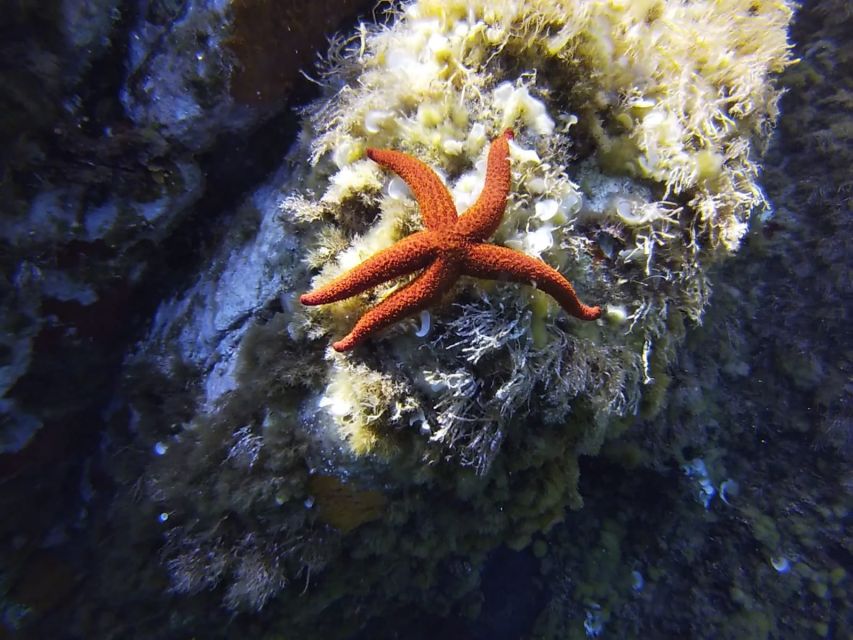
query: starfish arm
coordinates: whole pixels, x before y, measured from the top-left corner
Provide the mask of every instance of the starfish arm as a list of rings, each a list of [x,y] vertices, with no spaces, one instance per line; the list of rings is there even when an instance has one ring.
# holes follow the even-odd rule
[[[336,351],[341,352],[350,350],[362,343],[369,337],[384,328],[411,314],[421,310],[440,299],[442,295],[459,276],[459,267],[456,262],[439,257],[426,270],[410,283],[391,294],[362,316],[347,336],[332,345]]]
[[[421,231],[404,238],[390,247],[372,256],[362,263],[323,286],[310,292],[303,294],[300,298],[301,303],[309,306],[320,305],[338,301],[354,296],[388,280],[413,272],[426,266],[433,257],[435,245],[430,236],[429,232]]]
[[[464,274],[487,279],[506,279],[518,282],[531,283],[550,295],[570,314],[582,320],[595,320],[602,314],[599,306],[587,306],[580,301],[571,283],[557,271],[541,261],[508,248],[489,244],[470,245],[466,253],[462,268]]]
[[[398,174],[408,185],[419,205],[424,224],[428,229],[437,230],[449,228],[456,222],[457,217],[455,205],[447,188],[435,172],[425,164],[410,155],[398,151],[383,149],[368,148],[366,152],[370,159]]]
[[[454,230],[471,240],[485,240],[493,234],[499,225],[504,212],[511,182],[508,141],[513,137],[512,129],[508,129],[492,142],[488,157],[485,183],[482,191],[476,202],[459,218]]]

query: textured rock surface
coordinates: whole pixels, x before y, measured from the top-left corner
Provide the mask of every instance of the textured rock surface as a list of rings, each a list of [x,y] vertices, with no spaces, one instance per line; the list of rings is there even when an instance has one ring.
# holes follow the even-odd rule
[[[287,66],[275,97],[262,105],[228,108],[237,54],[217,41],[216,56],[231,63],[207,72],[195,56],[209,36],[236,37],[240,34],[231,12],[221,3],[137,3],[49,1],[12,3],[0,15],[3,94],[0,122],[0,273],[0,334],[0,472],[4,513],[12,514],[0,528],[4,548],[0,578],[4,594],[27,575],[29,557],[41,568],[39,547],[69,544],[92,515],[84,506],[102,498],[109,485],[91,457],[102,446],[106,421],[120,405],[114,401],[121,362],[141,330],[149,327],[157,304],[175,288],[184,289],[206,245],[227,230],[220,225],[245,191],[277,167],[296,130],[289,109],[314,91],[297,66]],[[177,106],[158,99],[164,121],[155,120],[137,103],[121,102],[158,63],[158,90],[175,92],[178,78],[207,99],[193,121],[197,137],[180,139],[173,121]],[[315,55],[327,48],[327,36],[359,7],[349,2],[347,11],[317,11],[324,3],[291,2],[286,15],[299,34],[287,42],[300,50],[308,72]],[[28,608],[13,600],[0,606],[4,623],[26,626],[45,613],[37,607]],[[62,559],[84,560],[75,552]],[[145,38],[155,32],[174,37]],[[197,29],[186,30],[188,16]],[[175,74],[164,74],[171,63]],[[41,585],[42,574],[31,579]]]
[[[577,84],[594,108],[577,111],[551,66],[524,76],[537,53],[507,47],[494,62],[502,79],[455,104],[421,101],[388,116],[388,103],[361,104],[357,84],[327,76],[323,104],[348,108],[317,111],[315,104],[299,143],[282,164],[293,116],[278,116],[293,76],[272,74],[264,51],[294,22],[282,3],[142,3],[128,14],[88,4],[93,12],[67,16],[70,33],[43,46],[68,62],[46,85],[52,110],[4,151],[4,512],[0,616],[26,637],[839,637],[849,634],[849,17],[833,2],[801,14],[796,38],[800,63],[785,73],[790,90],[765,178],[772,207],[743,239],[742,251],[716,271],[706,269],[743,230],[748,208],[725,208],[694,217],[713,180],[754,157],[735,145],[728,166],[712,153],[662,154],[650,165],[652,140],[633,129],[644,100]],[[331,272],[410,229],[418,218],[400,187],[359,159],[359,144],[372,136],[421,156],[446,174],[459,204],[477,195],[477,151],[487,143],[489,122],[462,139],[483,112],[457,110],[480,99],[498,118],[519,117],[523,130],[514,158],[516,195],[499,240],[559,264],[581,287],[613,305],[607,323],[589,330],[567,322],[527,288],[466,284],[437,312],[423,341],[409,323],[347,360],[326,352],[370,299],[307,317],[294,302],[318,267]],[[690,221],[729,221],[706,233],[697,264],[672,281],[690,234],[648,245],[647,231],[683,231]],[[424,63],[445,63],[461,52],[449,45],[455,36],[423,40]],[[670,172],[680,180],[682,210],[674,221],[661,203]],[[342,77],[373,58],[365,30],[350,45],[362,56]],[[556,22],[541,25],[556,50],[570,35]],[[573,51],[581,58],[599,52],[606,30]],[[642,391],[611,412],[601,412],[621,389]],[[493,29],[474,38],[500,38],[501,16],[485,16]],[[735,135],[751,136],[759,119],[746,115]],[[556,379],[549,353],[569,356]],[[80,100],[63,103],[63,86],[78,89]]]
[[[19,451],[45,421],[72,413],[99,394],[99,378],[118,362],[136,308],[149,315],[150,298],[167,292],[171,268],[193,261],[198,239],[211,234],[199,223],[206,218],[214,222],[225,212],[221,207],[258,177],[272,157],[267,144],[293,134],[285,110],[300,67],[285,65],[275,96],[261,106],[237,104],[228,91],[238,83],[231,74],[251,70],[226,44],[240,38],[270,3],[233,11],[224,3],[189,3],[183,6],[154,2],[119,7],[114,3],[52,2],[38,8],[22,2],[3,16],[4,29],[19,36],[4,41],[4,79],[10,99],[0,124],[3,139],[2,226],[4,307],[2,313],[4,360],[0,375],[1,409],[5,417],[0,434],[0,451]],[[316,3],[289,3],[286,17],[299,36],[287,41],[310,57],[326,45],[324,37],[346,13],[318,17]],[[76,370],[78,383],[92,383],[71,393],[78,399],[56,397],[48,409],[38,397],[45,385],[61,395]],[[222,149],[252,151],[244,158],[221,159]],[[251,136],[265,121],[269,123],[261,138]],[[159,291],[149,285],[149,277],[164,283]],[[241,74],[241,92],[250,90]],[[145,303],[134,303],[141,289]],[[350,16],[357,3],[347,3]],[[53,365],[63,361],[65,372]]]

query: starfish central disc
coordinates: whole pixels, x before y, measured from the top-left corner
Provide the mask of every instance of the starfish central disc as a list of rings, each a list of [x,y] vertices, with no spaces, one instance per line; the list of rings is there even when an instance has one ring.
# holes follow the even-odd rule
[[[426,165],[412,156],[398,151],[368,148],[367,157],[398,174],[407,184],[418,202],[426,229],[408,236],[325,285],[300,296],[303,305],[323,305],[355,296],[384,282],[422,270],[414,280],[392,293],[362,316],[347,336],[332,345],[339,353],[352,349],[380,330],[439,301],[461,275],[487,279],[502,279],[535,285],[556,299],[566,312],[582,320],[593,320],[601,316],[600,307],[583,305],[569,281],[557,271],[541,261],[514,250],[485,242],[499,226],[505,208],[511,180],[508,142],[514,135],[510,129],[492,141],[488,157],[485,185],[477,201],[459,217],[451,196],[439,177]]]

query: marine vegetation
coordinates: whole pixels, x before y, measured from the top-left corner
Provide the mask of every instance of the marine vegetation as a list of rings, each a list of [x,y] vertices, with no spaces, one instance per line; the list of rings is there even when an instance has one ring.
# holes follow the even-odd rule
[[[781,71],[789,60],[784,30],[791,13],[784,3],[442,3],[428,0],[405,5],[392,25],[339,41],[321,78],[329,96],[307,108],[293,189],[285,189],[280,202],[282,222],[307,251],[305,265],[320,270],[316,285],[333,281],[405,237],[422,238],[417,206],[398,177],[388,182],[364,150],[388,146],[429,163],[448,186],[457,210],[475,203],[486,177],[489,139],[510,127],[517,133],[509,145],[512,190],[493,242],[554,266],[592,299],[606,300],[602,321],[580,325],[560,314],[558,306],[539,290],[463,280],[412,330],[410,321],[389,328],[377,338],[372,356],[330,357],[320,405],[327,412],[333,430],[355,454],[382,450],[385,434],[419,431],[430,460],[447,457],[485,473],[520,408],[530,409],[529,418],[557,425],[571,421],[575,402],[589,403],[594,419],[579,426],[578,453],[594,453],[623,417],[637,412],[643,398],[663,398],[667,384],[666,368],[688,322],[699,323],[709,297],[708,268],[737,248],[752,210],[766,205],[757,180],[757,156],[777,114],[778,93],[770,74]],[[306,312],[295,306],[288,334],[323,349],[327,334],[341,334],[376,301],[408,295],[408,288],[394,295],[396,283],[374,283],[372,291]],[[644,411],[655,412],[655,402],[643,402]]]
[[[709,269],[737,250],[752,212],[766,205],[758,180],[758,158],[777,115],[778,90],[772,78],[790,63],[786,31],[792,8],[783,2],[705,1],[582,2],[421,0],[402,5],[382,24],[336,40],[318,79],[324,95],[304,109],[301,135],[282,169],[235,214],[231,234],[192,287],[161,306],[149,334],[130,359],[127,396],[146,464],[120,512],[134,515],[132,499],[144,494],[173,591],[217,598],[228,611],[269,610],[270,634],[329,638],[345,635],[379,612],[429,602],[432,613],[475,616],[479,610],[478,570],[489,551],[502,544],[520,550],[584,504],[578,486],[580,460],[620,437],[640,413],[650,421],[664,406],[671,377],[668,369],[689,327],[701,321],[710,297]],[[425,244],[458,211],[467,211],[455,225],[451,261]],[[494,278],[501,271],[539,286],[456,278],[461,272]],[[435,300],[418,329],[405,314]],[[401,288],[387,280],[423,268],[426,272]],[[570,281],[591,300],[603,301],[603,308],[587,307],[575,299]],[[337,601],[346,614],[324,623],[320,613]],[[329,337],[347,333],[360,316],[350,335],[329,349]]]

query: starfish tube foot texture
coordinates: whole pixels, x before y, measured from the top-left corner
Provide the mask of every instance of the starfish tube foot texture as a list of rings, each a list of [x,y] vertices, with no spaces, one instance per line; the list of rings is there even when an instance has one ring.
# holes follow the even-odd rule
[[[423,270],[414,280],[392,293],[362,316],[348,335],[332,345],[339,352],[351,350],[382,329],[439,301],[462,274],[487,279],[502,279],[534,285],[550,295],[570,314],[582,320],[594,320],[601,316],[600,306],[586,306],[579,299],[571,283],[557,271],[539,260],[514,250],[485,242],[499,226],[505,207],[511,179],[508,142],[514,134],[508,130],[492,142],[488,157],[485,185],[478,199],[464,214],[458,217],[451,195],[439,177],[426,165],[410,155],[393,150],[367,149],[367,156],[382,166],[395,172],[406,182],[418,202],[426,229],[408,236],[325,285],[301,296],[300,300],[303,305],[322,305],[352,297],[389,280]]]

